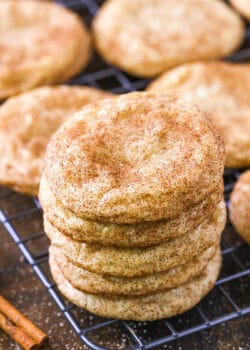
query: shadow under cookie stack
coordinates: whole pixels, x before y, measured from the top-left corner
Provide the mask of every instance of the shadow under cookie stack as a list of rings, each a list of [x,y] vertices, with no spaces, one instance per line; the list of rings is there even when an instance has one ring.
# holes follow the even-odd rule
[[[152,92],[136,92],[105,100],[97,104],[87,106],[62,126],[54,135],[48,147],[44,173],[42,177],[39,196],[44,212],[45,231],[51,241],[50,252],[50,269],[59,289],[70,301],[98,315],[131,320],[153,320],[172,316],[193,308],[213,286],[218,276],[221,264],[220,237],[225,224],[226,214],[223,198],[223,182],[222,177],[225,159],[224,146],[212,125],[199,109],[178,99]]]

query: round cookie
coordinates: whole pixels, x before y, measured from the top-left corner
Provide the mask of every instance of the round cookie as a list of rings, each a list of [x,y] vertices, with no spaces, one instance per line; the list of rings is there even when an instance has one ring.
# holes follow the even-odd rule
[[[141,277],[128,278],[112,277],[89,272],[73,264],[64,256],[60,250],[54,246],[51,246],[49,251],[51,264],[55,261],[58,265],[66,279],[71,283],[74,288],[87,292],[95,294],[129,295],[144,295],[154,293],[163,290],[174,288],[186,282],[201,272],[213,257],[218,248],[218,244],[215,244],[190,261],[185,264],[176,267],[168,271]]]
[[[153,77],[169,69],[184,63],[200,60],[210,60],[229,55],[239,47],[244,37],[244,23],[234,11],[221,1],[217,0],[138,0],[134,1],[128,0],[110,0],[105,2],[97,14],[93,24],[94,40],[96,48],[106,61],[119,67],[129,73],[143,77]]]
[[[232,193],[230,197],[230,219],[238,233],[250,244],[250,169],[242,174],[238,180]]]
[[[231,4],[244,16],[249,20],[250,20],[250,0],[230,0]]]
[[[47,1],[13,0],[0,1],[0,100],[40,85],[59,83],[68,79],[79,72],[88,62],[90,55],[90,37],[84,24],[78,16],[72,12],[52,2]]]
[[[199,63],[187,64],[165,73],[151,84],[148,89],[151,91],[162,92],[176,95],[185,99],[196,103],[208,113],[224,140],[225,144],[227,157],[226,164],[227,167],[243,167],[250,166],[250,66],[248,65],[218,62]]]
[[[201,224],[194,232],[190,232],[180,237],[157,246],[146,248],[137,248],[133,249],[125,248],[106,247],[98,245],[90,245],[83,243],[76,242],[65,236],[48,222],[45,217],[44,224],[46,233],[54,246],[58,247],[61,251],[71,262],[80,267],[92,272],[105,275],[123,277],[133,277],[147,275],[168,270],[181,264],[184,264],[205,250],[217,243],[225,226],[226,216],[225,204],[223,200],[208,222]]]
[[[76,216],[102,222],[117,223],[131,223],[145,221],[156,221],[176,216],[207,197],[220,184],[224,166],[225,156],[223,143],[212,124],[199,109],[192,105],[166,95],[152,92],[134,92],[111,99],[106,99],[93,106],[86,107],[63,125],[53,136],[48,146],[45,164],[45,176],[53,193],[63,206],[72,211]]]
[[[0,106],[0,183],[13,188],[18,191],[28,194],[33,195],[37,194],[47,145],[52,135],[59,127],[62,123],[78,110],[90,102],[95,102],[100,99],[109,96],[107,93],[88,87],[55,86],[57,87],[41,87],[11,98]]]
[[[219,249],[215,256],[200,275],[192,279],[188,282],[176,288],[144,296],[124,297],[118,296],[96,295],[84,292],[76,289],[65,279],[59,266],[54,261],[50,261],[50,268],[54,279],[61,293],[73,303],[93,313],[104,317],[143,321],[150,321],[173,316],[184,312],[190,309],[194,306],[212,289],[219,274],[221,265],[221,254]]]
[[[194,205],[186,211],[179,214],[179,216],[165,220],[150,222],[141,222],[129,225],[123,224],[111,224],[93,221],[78,217],[73,213],[64,207],[55,197],[49,188],[46,178],[42,176],[40,184],[39,197],[40,202],[45,212],[45,216],[52,225],[58,228],[59,231],[75,240],[86,243],[93,244],[98,244],[107,246],[128,247],[144,247],[156,245],[166,241],[180,236],[194,229],[209,218],[217,205],[223,196],[223,190],[224,186],[222,181],[221,185],[210,194],[205,200]]]

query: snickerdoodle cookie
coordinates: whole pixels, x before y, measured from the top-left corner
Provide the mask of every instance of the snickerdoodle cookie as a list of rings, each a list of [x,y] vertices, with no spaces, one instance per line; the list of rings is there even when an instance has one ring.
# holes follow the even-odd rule
[[[90,55],[90,37],[84,24],[78,16],[72,12],[52,2],[47,1],[29,0],[10,0],[6,1],[0,1],[0,100],[37,86],[56,83],[64,81],[76,74],[85,66],[89,59]]]
[[[0,108],[0,183],[13,188],[18,191],[33,195],[37,195],[42,170],[43,160],[47,145],[52,135],[64,121],[81,108],[91,102],[95,102],[109,95],[106,93],[92,88],[86,87],[55,86],[57,87],[41,87],[11,98],[4,103]]]
[[[131,224],[112,224],[99,222],[78,217],[71,211],[65,208],[55,197],[50,189],[45,176],[42,176],[40,184],[39,199],[42,206],[45,212],[46,217],[52,225],[58,228],[61,232],[77,241],[94,244],[99,244],[107,246],[130,247],[143,247],[156,245],[180,236],[189,231],[193,230],[203,222],[209,220],[214,209],[221,200],[224,186],[222,181],[220,185],[204,200],[192,206],[178,215],[167,220],[142,222]]]
[[[219,273],[221,265],[221,253],[219,248],[214,258],[208,264],[201,274],[191,279],[186,283],[176,288],[171,289],[143,296],[118,296],[97,294],[92,294],[81,291],[73,287],[64,276],[62,271],[57,263],[50,258],[50,267],[53,277],[57,284],[59,289],[71,302],[92,312],[101,316],[142,321],[159,319],[176,315],[186,311],[196,305],[211,289],[214,285]]]
[[[199,63],[187,64],[174,69],[164,74],[158,78],[149,86],[149,90],[173,94],[198,104],[200,108],[204,109],[213,121],[224,140],[227,154],[226,166],[231,167],[243,167],[250,166],[250,69],[250,65],[237,64],[221,62],[211,62],[203,63]]]
[[[224,167],[225,156],[223,143],[212,124],[198,108],[179,99],[153,92],[135,92],[104,100],[94,105],[87,106],[64,124],[52,137],[47,150],[44,173],[52,192],[64,207],[72,211],[76,216],[93,220],[112,223],[132,223],[144,221],[156,221],[176,216],[206,198],[220,185]]]
[[[182,63],[200,60],[209,60],[226,56],[235,50],[241,43],[244,37],[244,27],[243,22],[237,14],[223,2],[218,0],[107,0],[95,17],[93,26],[95,46],[100,53],[108,62],[117,66],[129,73],[144,77],[152,77]]]
[[[139,320],[151,320],[170,316],[186,311],[197,303],[212,288],[218,275],[221,259],[218,247],[226,219],[226,214],[221,185],[225,159],[224,143],[212,123],[199,108],[181,99],[160,93],[150,92],[136,92],[104,100],[87,106],[63,124],[53,136],[47,149],[39,196],[44,212],[44,229],[51,242],[50,255],[51,272],[60,291],[74,303],[102,316]]]
[[[147,275],[168,270],[179,265],[183,264],[199,255],[206,249],[218,243],[223,229],[225,225],[226,217],[225,203],[222,201],[209,220],[203,223],[192,232],[189,232],[182,236],[157,246],[144,248],[123,248],[109,247],[98,245],[91,245],[74,241],[61,233],[57,228],[53,226],[45,219],[44,223],[45,227],[45,231],[54,246],[58,247],[61,251],[72,263],[92,272],[106,275],[122,277],[133,277]]]
[[[244,16],[249,20],[250,20],[250,0],[230,0],[231,4]]]
[[[242,174],[237,182],[233,191],[230,198],[230,218],[234,226],[239,234],[250,244],[250,169]]]
[[[180,285],[185,283],[193,277],[199,274],[204,269],[215,254],[215,253],[218,248],[218,241],[215,245],[203,251],[199,255],[183,264],[177,266],[167,271],[139,277],[125,278],[127,277],[117,277],[97,274],[81,268],[74,264],[62,254],[61,250],[55,246],[51,246],[49,250],[51,262],[55,261],[60,267],[65,277],[76,289],[95,294],[126,295],[144,295],[154,293],[161,290],[166,290],[171,288],[175,288]]]

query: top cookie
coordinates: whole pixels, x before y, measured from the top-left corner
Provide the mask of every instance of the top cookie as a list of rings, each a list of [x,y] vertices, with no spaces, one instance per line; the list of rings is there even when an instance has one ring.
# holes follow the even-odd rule
[[[248,19],[250,20],[250,0],[230,0],[231,4],[243,15]]]
[[[154,221],[177,215],[192,205],[204,199],[220,182],[224,166],[224,146],[211,124],[199,109],[180,100],[162,94],[145,92],[136,92],[105,100],[94,106],[88,106],[63,125],[53,137],[48,147],[45,165],[45,176],[53,193],[65,207],[71,210],[78,216],[100,221],[123,223],[130,223],[144,221]]]
[[[218,128],[225,142],[227,157],[226,166],[231,167],[243,167],[250,166],[250,66],[248,65],[219,62],[208,62],[206,63],[199,63],[187,64],[167,72],[150,85],[149,90],[159,91],[176,95],[198,104],[201,108],[205,110]]]
[[[107,61],[132,74],[144,77],[152,77],[182,63],[200,60],[209,60],[228,55],[236,49],[242,41],[244,36],[244,25],[239,16],[221,1],[214,0],[107,0],[95,18],[93,27],[95,44],[98,50]]]
[[[33,195],[37,194],[43,162],[43,158],[46,150],[47,145],[52,135],[64,121],[77,111],[90,102],[95,102],[100,99],[109,96],[109,94],[89,87],[54,86],[56,87],[41,87],[11,98],[4,103],[0,108],[0,184],[9,186],[18,191]]]
[[[46,1],[16,0],[10,0],[6,1],[0,1],[0,99],[3,99],[31,88],[39,85],[43,85],[65,81],[80,71],[87,64],[90,54],[90,38],[85,26],[78,16],[66,9],[54,3]]]

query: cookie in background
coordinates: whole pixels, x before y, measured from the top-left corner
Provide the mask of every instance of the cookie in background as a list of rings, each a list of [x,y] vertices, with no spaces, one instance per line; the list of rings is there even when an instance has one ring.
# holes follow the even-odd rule
[[[239,235],[250,244],[250,169],[242,174],[236,183],[235,187],[230,197],[230,219]]]
[[[243,16],[249,20],[250,20],[250,0],[230,0],[230,2]]]
[[[227,56],[236,50],[244,40],[244,25],[242,20],[236,12],[222,1],[216,0],[107,0],[100,9],[93,22],[93,34],[95,47],[106,61],[117,66],[128,73],[141,77],[153,77],[169,69],[184,63],[200,60],[210,60]]]
[[[84,86],[63,86],[46,87],[37,88],[9,99],[4,104],[0,106],[0,185],[8,186],[20,192],[31,195],[37,195],[43,163],[43,159],[47,145],[52,135],[65,120],[88,103],[94,102],[111,95],[103,91]]]
[[[176,95],[197,104],[200,108],[204,110],[214,123],[224,140],[227,153],[226,166],[231,168],[246,167],[250,166],[250,69],[250,65],[244,64],[236,64],[217,61],[212,62],[201,62],[186,64],[169,71],[163,74],[149,85],[148,90],[161,92]]]
[[[85,67],[89,60],[91,52],[91,47],[90,36],[82,20],[74,13],[55,3],[46,1],[12,0],[0,1],[0,100],[41,85],[49,85],[65,81],[78,73]]]

